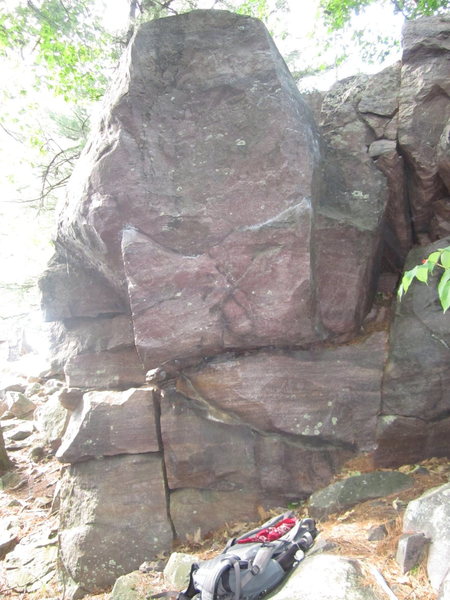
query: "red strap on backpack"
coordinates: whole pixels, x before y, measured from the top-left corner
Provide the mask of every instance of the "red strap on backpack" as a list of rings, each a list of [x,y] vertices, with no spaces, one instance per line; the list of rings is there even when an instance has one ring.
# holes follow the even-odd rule
[[[263,543],[273,541],[278,539],[284,535],[293,528],[297,521],[295,518],[286,518],[281,521],[276,525],[263,529],[251,537],[240,539],[236,542],[240,544],[243,543],[259,542]]]

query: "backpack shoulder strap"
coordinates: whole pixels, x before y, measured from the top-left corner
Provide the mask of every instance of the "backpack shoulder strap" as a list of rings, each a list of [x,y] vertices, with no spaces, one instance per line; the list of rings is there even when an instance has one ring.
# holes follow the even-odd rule
[[[236,585],[235,600],[239,599],[241,586],[240,575],[240,561],[238,557],[229,556],[217,563],[216,567],[209,572],[202,583],[201,600],[216,600],[218,588],[222,575],[228,570],[233,568],[235,573],[236,581]]]

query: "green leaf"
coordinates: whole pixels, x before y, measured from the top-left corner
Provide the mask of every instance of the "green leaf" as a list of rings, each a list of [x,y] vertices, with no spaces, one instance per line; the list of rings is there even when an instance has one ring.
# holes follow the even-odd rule
[[[417,266],[412,269],[405,272],[402,279],[401,284],[398,291],[398,298],[399,296],[400,300],[404,293],[406,293],[408,290],[412,281],[416,275],[416,273],[418,268]]]
[[[443,249],[440,260],[442,265],[446,268],[450,268],[450,247],[448,247]]]
[[[427,262],[436,263],[438,262],[441,254],[441,251],[437,251],[430,254],[427,259]]]
[[[431,253],[426,260],[425,266],[426,265],[428,269],[430,274],[432,274],[434,269],[436,265],[439,261],[441,255],[441,251],[438,251]]]
[[[438,287],[438,293],[441,305],[445,313],[450,306],[450,270],[446,270],[443,274],[439,282]]]
[[[416,273],[415,275],[418,280],[424,283],[427,283],[428,281],[429,267],[425,264],[417,267],[416,268]]]

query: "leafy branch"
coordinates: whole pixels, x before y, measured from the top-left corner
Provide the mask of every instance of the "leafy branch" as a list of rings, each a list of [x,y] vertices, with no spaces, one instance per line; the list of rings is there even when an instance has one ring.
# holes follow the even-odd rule
[[[440,302],[444,313],[450,308],[450,245],[432,253],[418,265],[404,273],[398,292],[398,298],[401,300],[404,295],[408,290],[414,279],[415,279],[428,285],[428,277],[433,274],[435,268],[442,269],[443,271],[440,277],[437,289]]]
[[[331,31],[342,29],[348,25],[353,15],[358,15],[371,5],[379,3],[378,0],[320,0],[320,10],[323,18]],[[448,5],[447,0],[390,0],[384,2],[385,6],[390,4],[394,13],[399,13],[403,15],[405,19],[412,19],[423,16],[442,13],[448,9]]]

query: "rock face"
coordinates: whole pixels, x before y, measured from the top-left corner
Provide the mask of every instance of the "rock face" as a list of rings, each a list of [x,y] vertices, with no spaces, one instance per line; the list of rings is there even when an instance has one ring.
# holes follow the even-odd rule
[[[448,456],[450,448],[449,435],[449,422],[450,397],[449,393],[450,375],[448,364],[450,337],[450,320],[447,316],[443,317],[436,290],[438,275],[433,275],[429,286],[416,284],[397,307],[390,333],[390,348],[384,374],[382,411],[378,424],[378,448],[374,456],[379,464],[395,466],[420,460],[422,456]],[[432,251],[450,244],[450,236],[426,248],[413,250],[406,264],[407,268],[414,266]],[[407,443],[415,437],[415,444]]]
[[[329,442],[347,449],[372,450],[375,444],[374,429],[381,401],[379,379],[384,359],[386,339],[384,332],[380,332],[359,343],[338,348],[290,352],[264,351],[233,359],[229,357],[212,361],[206,366],[185,371],[177,381],[177,388],[188,397],[205,399],[209,405],[262,432],[276,432],[299,437],[304,443]]]
[[[117,577],[133,570],[144,560],[152,558],[171,545],[172,529],[168,519],[161,456],[149,453],[129,456],[119,456],[81,463],[72,466],[63,474],[61,490],[61,527],[59,536],[60,554],[67,575],[86,592],[95,592],[112,585]]]
[[[41,282],[45,315],[53,321],[53,370],[64,372],[70,391],[59,396],[71,415],[58,455],[68,466],[61,486],[61,561],[68,577],[85,591],[98,591],[171,546],[172,539],[212,530],[227,521],[258,518],[258,509],[300,500],[326,484],[345,461],[364,451],[380,467],[395,466],[435,455],[449,455],[449,317],[437,307],[435,285],[414,284],[395,312],[387,307],[411,247],[416,244],[407,266],[450,241],[449,176],[448,17],[430,18],[406,25],[404,60],[372,77],[357,76],[336,84],[323,98],[314,95],[314,119],[264,26],[256,20],[222,11],[197,11],[144,24],[137,31],[124,56],[101,119],[76,168],[59,220],[56,252]],[[126,557],[120,547],[129,534],[136,549]],[[152,389],[146,384],[145,373],[152,370]]]
[[[448,75],[448,66],[450,15],[431,17],[413,22],[403,30],[403,61],[399,102],[399,143],[406,160],[414,171],[409,181],[409,190],[413,227],[416,235],[430,232],[430,224],[445,198],[448,205],[449,189],[445,187],[439,173],[442,169],[437,150],[442,143],[441,139],[450,117],[450,83]]]
[[[125,454],[140,454],[148,452],[156,452],[160,450],[155,420],[155,410],[152,391],[148,389],[131,389],[124,392],[105,391],[101,392],[89,392],[85,394],[82,401],[71,414],[70,426],[65,435],[63,445],[58,448],[57,456],[61,461],[73,463],[95,458]]]
[[[59,229],[59,245],[71,248],[82,284],[96,269],[100,275],[91,300],[70,307],[70,299],[46,293],[47,312],[54,318],[105,316],[131,310],[135,345],[147,370],[165,362],[216,353],[224,349],[282,343],[310,342],[317,339],[310,270],[310,232],[317,173],[320,166],[319,138],[315,124],[279,54],[261,22],[224,12],[200,11],[143,25],[137,33],[125,57],[121,77],[110,100],[110,112],[102,121],[100,133],[91,143],[80,162]],[[59,258],[45,279],[43,289],[59,290],[61,265]]]

